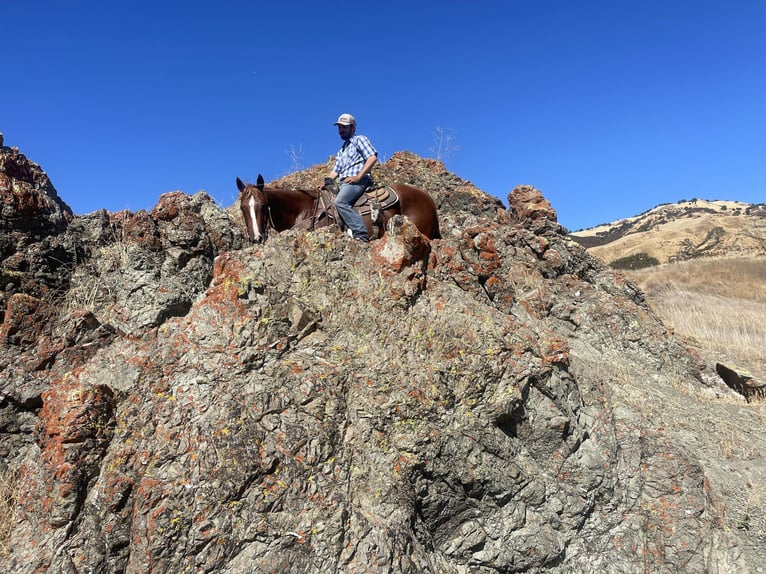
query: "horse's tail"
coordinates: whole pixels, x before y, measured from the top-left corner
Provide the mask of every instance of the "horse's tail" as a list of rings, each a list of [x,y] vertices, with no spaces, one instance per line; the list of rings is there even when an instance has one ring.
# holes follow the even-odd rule
[[[438,217],[437,217],[435,221],[435,225],[434,236],[430,239],[442,239],[442,237],[440,229]]]

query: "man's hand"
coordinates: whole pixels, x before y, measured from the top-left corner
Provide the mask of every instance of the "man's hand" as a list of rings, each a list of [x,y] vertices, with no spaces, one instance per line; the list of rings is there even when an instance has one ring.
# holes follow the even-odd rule
[[[318,187],[319,190],[326,190],[334,194],[338,193],[337,185],[335,179],[331,177],[326,177],[324,180],[324,184]]]

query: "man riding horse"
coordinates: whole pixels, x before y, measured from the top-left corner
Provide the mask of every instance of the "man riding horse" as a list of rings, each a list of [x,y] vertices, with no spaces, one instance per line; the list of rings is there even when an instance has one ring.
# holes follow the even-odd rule
[[[336,192],[335,180],[339,177],[340,187],[334,201],[337,214],[356,240],[364,242],[382,237],[389,220],[396,215],[406,216],[428,239],[441,239],[436,203],[426,191],[404,183],[393,183],[380,188],[374,194],[368,193],[364,201],[360,200],[372,182],[370,171],[377,161],[377,152],[367,137],[355,134],[357,122],[351,114],[342,114],[335,123],[344,142],[336,157],[335,167],[318,190],[293,190],[268,187],[259,173],[256,185],[235,178],[240,193],[239,202],[249,239],[257,244],[265,240],[270,228],[277,232],[298,227],[309,231],[341,221],[327,209],[329,202],[323,189]]]
[[[344,114],[340,115],[334,125],[338,126],[338,133],[344,143],[337,154],[334,168],[328,176],[332,181],[339,177],[340,185],[339,191],[335,199],[335,205],[340,216],[351,232],[354,239],[365,242],[369,241],[368,231],[362,218],[353,208],[354,203],[372,183],[370,173],[377,160],[378,153],[366,136],[356,134],[356,121],[352,114]]]

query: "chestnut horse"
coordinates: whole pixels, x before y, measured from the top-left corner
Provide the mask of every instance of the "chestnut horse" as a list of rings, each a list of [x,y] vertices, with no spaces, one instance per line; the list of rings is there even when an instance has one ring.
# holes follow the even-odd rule
[[[329,225],[334,222],[331,207],[318,191],[290,190],[265,187],[263,178],[259,174],[256,185],[243,183],[238,177],[235,181],[240,192],[239,201],[246,225],[249,239],[254,242],[259,243],[265,240],[270,228],[278,232],[294,228],[303,228],[310,230]],[[391,217],[398,214],[406,216],[414,223],[421,233],[430,239],[441,238],[435,202],[427,192],[407,184],[394,184],[390,186],[397,194],[399,201],[380,212],[383,220],[382,230]],[[373,237],[373,223],[369,214],[362,215],[371,238]]]

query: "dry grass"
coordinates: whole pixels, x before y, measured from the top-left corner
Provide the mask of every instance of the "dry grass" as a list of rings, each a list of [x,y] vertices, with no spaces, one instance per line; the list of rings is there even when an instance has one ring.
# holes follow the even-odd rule
[[[66,312],[70,312],[81,309],[96,313],[105,306],[114,302],[115,296],[111,289],[109,279],[119,270],[126,266],[129,258],[129,251],[124,228],[125,214],[118,214],[118,221],[111,222],[106,233],[106,244],[94,248],[92,255],[88,259],[79,262],[72,271],[70,286],[64,297],[63,307]]]
[[[699,259],[663,265],[630,272],[631,278],[643,288],[650,298],[670,285],[693,292],[709,295],[717,295],[740,300],[766,302],[766,257],[752,257],[746,258],[723,258]]]
[[[720,362],[732,362],[751,371],[762,371],[766,361],[766,348],[763,343],[766,338],[766,302],[754,302],[715,295],[708,295],[679,288],[670,288],[651,298],[650,302],[666,324],[672,325],[677,332],[696,341],[699,346],[720,357]]]
[[[124,266],[127,257],[125,245],[120,242],[96,249],[92,258],[78,266],[73,272],[70,287],[65,296],[63,308],[68,312],[81,309],[95,313],[107,304],[114,302],[114,296],[109,286],[108,278],[117,269]]]
[[[717,360],[734,363],[760,377],[766,377],[766,347],[763,343],[766,338],[766,257],[694,260],[625,273],[643,289],[651,306],[660,317],[678,333],[695,341],[701,349]]]
[[[8,545],[13,527],[15,514],[17,506],[18,494],[16,475],[8,471],[0,472],[0,555],[4,556],[8,554],[9,550]]]

